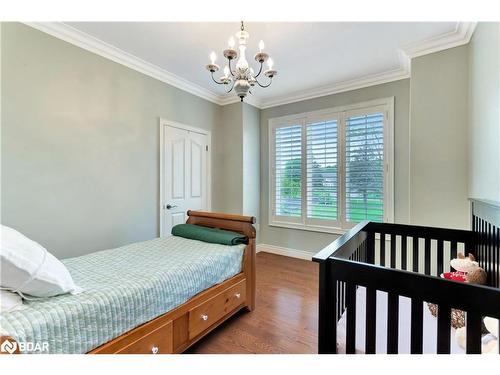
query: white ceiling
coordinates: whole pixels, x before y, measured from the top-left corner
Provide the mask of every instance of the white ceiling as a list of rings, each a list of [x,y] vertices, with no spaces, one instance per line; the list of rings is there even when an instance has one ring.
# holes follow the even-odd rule
[[[425,44],[457,33],[459,23],[451,22],[409,22],[401,23],[379,22],[265,23],[248,22],[244,25],[250,34],[248,54],[253,57],[260,39],[265,40],[266,50],[273,58],[278,74],[270,88],[255,88],[252,95],[261,103],[272,101],[325,87],[331,87],[356,80],[404,72],[408,73],[407,58],[401,51],[407,49],[418,51],[419,42]],[[121,50],[215,94],[224,99],[223,88],[213,83],[205,66],[209,61],[208,55],[213,49],[218,55],[217,62],[222,66],[222,51],[227,45],[227,39],[239,29],[239,22],[229,23],[208,23],[168,22],[158,23],[136,22],[69,22],[64,24]],[[233,92],[230,97],[235,97]]]

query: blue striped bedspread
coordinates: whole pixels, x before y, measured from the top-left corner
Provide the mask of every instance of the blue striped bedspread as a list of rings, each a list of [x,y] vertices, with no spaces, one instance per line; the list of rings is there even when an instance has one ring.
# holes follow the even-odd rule
[[[243,254],[245,245],[228,246],[208,243],[173,236],[166,238],[160,238],[63,260],[70,272],[76,284],[84,289],[83,293],[76,295],[64,295],[32,301],[24,301],[25,309],[0,314],[0,334],[11,336],[19,342],[38,343],[44,352],[53,353],[85,353],[109,341],[130,330],[171,310],[185,302],[198,293],[235,275],[241,271]]]

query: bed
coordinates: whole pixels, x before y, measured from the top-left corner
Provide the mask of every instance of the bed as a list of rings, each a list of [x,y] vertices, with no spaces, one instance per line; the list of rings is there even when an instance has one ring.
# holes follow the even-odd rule
[[[242,308],[253,310],[255,302],[255,242],[254,218],[236,215],[189,211],[187,223],[239,232],[248,238],[247,244],[230,246],[204,242],[175,236],[160,238],[64,260],[75,282],[86,291],[77,295],[65,295],[27,302],[22,310],[5,313],[0,316],[0,334],[18,342],[48,342],[48,353],[71,353],[136,354],[179,353],[183,351]]]
[[[314,256],[313,260],[320,264],[319,292],[319,324],[318,353],[372,354],[377,353],[397,354],[402,353],[420,354],[425,353],[481,353],[485,344],[493,337],[500,337],[500,332],[484,334],[483,317],[500,319],[500,205],[494,202],[479,200],[471,200],[471,230],[464,230],[382,223],[362,222]],[[460,252],[472,253],[487,274],[487,285],[476,285],[443,279],[438,275],[449,270],[449,262]],[[456,331],[451,325],[451,309],[465,311],[465,349],[457,344]],[[438,306],[437,318],[431,314],[427,302]]]

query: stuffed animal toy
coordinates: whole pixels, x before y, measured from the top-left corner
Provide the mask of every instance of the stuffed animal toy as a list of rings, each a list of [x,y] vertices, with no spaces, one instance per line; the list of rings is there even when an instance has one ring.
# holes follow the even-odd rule
[[[469,254],[466,258],[464,254],[459,253],[457,257],[457,258],[450,260],[450,264],[452,268],[459,272],[462,272],[466,274],[475,270],[479,268],[479,266],[475,259],[475,257],[471,254]]]
[[[485,335],[482,340],[482,354],[499,354],[499,343],[498,332],[499,321],[496,319],[488,317],[485,317],[483,323],[487,330]],[[455,331],[455,338],[458,344],[462,349],[466,350],[466,326],[459,328]]]
[[[483,285],[485,285],[487,281],[487,275],[486,271],[482,268],[478,268],[468,272],[465,277],[466,281],[466,282],[474,284]]]
[[[480,267],[472,254],[470,254],[466,257],[462,254],[458,254],[457,258],[450,261],[451,267],[464,276],[462,281],[474,284],[483,285],[487,283],[487,274],[484,269]],[[482,354],[493,353],[499,354],[498,321],[499,320],[487,317],[483,319],[482,330],[483,339],[482,344]],[[458,345],[465,350],[466,346],[466,338],[465,315],[463,311],[452,309],[452,326],[456,328],[455,335]],[[429,306],[433,315],[437,313],[437,309],[434,305],[434,309]]]
[[[499,320],[489,317],[484,317],[484,324],[489,333],[495,338],[488,341],[487,345],[483,345],[482,353],[493,354],[499,354]]]
[[[456,329],[457,329],[461,328],[465,326],[465,315],[463,311],[455,309],[451,309],[451,326]],[[434,317],[438,317],[438,307],[437,305],[432,303],[428,303],[428,306],[431,313]]]
[[[450,262],[450,266],[457,271],[458,275],[448,276],[451,274],[443,274],[442,277],[458,281],[462,281],[474,284],[483,285],[487,283],[487,275],[484,269],[480,268],[478,263],[472,254],[469,254],[466,258],[464,254],[459,253],[456,259],[452,259]],[[453,328],[458,329],[465,326],[465,313],[460,310],[452,309],[451,314],[451,324]],[[434,317],[437,317],[438,313],[438,306],[432,303],[428,303],[429,310]],[[483,333],[487,333],[484,327],[483,328]]]
[[[485,317],[484,320],[484,324],[489,333],[498,338],[499,332],[499,321],[500,320],[489,317]]]

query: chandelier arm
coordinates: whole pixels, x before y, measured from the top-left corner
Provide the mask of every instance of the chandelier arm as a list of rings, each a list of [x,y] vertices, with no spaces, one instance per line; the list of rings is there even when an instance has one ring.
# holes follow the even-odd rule
[[[255,80],[258,85],[263,88],[266,88],[270,86],[272,82],[272,78],[270,78],[270,80],[268,84],[264,85],[260,83],[257,79]]]
[[[229,70],[232,76],[234,77],[235,75],[233,72],[232,68],[231,67],[231,59],[228,59],[228,64]]]
[[[220,84],[218,85],[225,84],[221,81],[222,82],[217,81],[214,77],[214,72],[211,72],[211,76],[213,81],[217,84]]]
[[[232,81],[232,83],[231,88],[227,91],[226,89],[225,91],[226,93],[230,93],[233,89],[234,87],[234,81]]]
[[[258,72],[254,77],[256,80],[258,76],[259,77],[260,73],[261,74],[263,66],[263,62],[260,63],[260,68]]]

